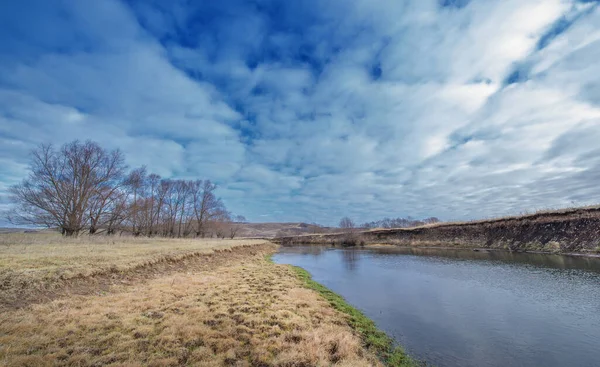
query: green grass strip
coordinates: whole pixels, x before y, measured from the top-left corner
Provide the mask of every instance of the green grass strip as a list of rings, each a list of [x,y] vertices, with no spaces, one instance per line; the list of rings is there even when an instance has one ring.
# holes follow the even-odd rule
[[[378,329],[373,321],[367,317],[360,311],[346,302],[344,298],[313,280],[309,272],[300,267],[292,266],[297,275],[304,283],[307,288],[317,291],[323,297],[337,310],[348,316],[348,321],[351,327],[359,333],[363,341],[368,349],[379,357],[382,362],[387,366],[400,367],[409,367],[418,366],[418,363],[408,356],[401,347],[394,346],[393,340],[382,331]]]

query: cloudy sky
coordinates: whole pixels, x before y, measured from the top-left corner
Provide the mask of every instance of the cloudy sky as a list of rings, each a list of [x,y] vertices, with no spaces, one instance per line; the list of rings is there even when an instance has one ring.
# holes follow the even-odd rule
[[[345,214],[360,222],[388,216],[437,216],[445,220],[470,219],[600,202],[600,8],[598,1],[548,0],[274,0],[138,1],[20,0],[0,3],[0,209],[8,207],[7,188],[27,174],[28,151],[44,141],[59,144],[76,139],[93,139],[108,148],[122,148],[130,166],[144,165],[164,177],[210,178],[219,184],[219,193],[230,209],[252,221],[301,221],[334,224]]]

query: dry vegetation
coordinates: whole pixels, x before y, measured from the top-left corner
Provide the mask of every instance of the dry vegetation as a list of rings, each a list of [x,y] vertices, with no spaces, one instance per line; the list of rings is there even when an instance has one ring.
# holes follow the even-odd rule
[[[20,233],[0,234],[0,271],[18,269],[22,276],[45,277],[58,275],[64,278],[82,275],[90,275],[102,270],[113,269],[126,270],[136,266],[168,257],[174,258],[196,253],[209,253],[216,249],[224,249],[236,246],[264,243],[264,240],[231,240],[209,239],[178,239],[154,237],[108,236],[93,236],[83,235],[77,238],[64,237],[57,233],[51,232],[46,233],[24,234]]]
[[[70,293],[85,293],[97,288],[106,288],[115,282],[128,281],[130,277],[145,278],[170,268],[177,269],[176,262],[236,246],[261,244],[263,240],[212,240],[89,236],[74,238],[63,237],[56,233],[25,234],[19,233],[0,234],[0,310],[4,307],[32,303],[54,298],[63,294],[65,289]]]
[[[335,232],[336,228],[320,226],[316,224],[302,223],[273,223],[236,223],[235,226],[239,228],[237,235],[238,237],[271,238],[285,236],[290,236],[306,234],[325,233]]]
[[[43,243],[48,239],[37,235],[21,235],[3,238],[0,252],[4,279],[10,276],[47,281],[56,280],[57,274],[70,275],[97,273],[86,277],[113,277],[115,273],[99,275],[101,271],[118,267],[124,275],[128,269],[141,265],[154,270],[150,279],[142,277],[127,278],[127,282],[112,282],[109,288],[101,289],[91,285],[95,292],[87,295],[74,295],[23,307],[7,307],[0,315],[0,365],[15,366],[98,366],[102,365],[149,366],[199,365],[204,366],[322,366],[332,365],[363,366],[380,364],[374,356],[363,347],[360,336],[349,327],[347,316],[337,311],[315,291],[309,290],[291,267],[271,263],[264,257],[276,250],[274,245],[260,242],[129,239],[114,244],[106,239],[64,239],[53,237],[52,245]],[[155,261],[164,257],[181,259],[170,261],[171,267],[162,269]],[[184,258],[189,253],[219,251],[220,252]]]
[[[552,219],[557,220],[561,220],[566,218],[579,217],[595,217],[600,214],[600,205],[587,205],[589,206],[559,208],[555,209],[540,209],[531,212],[527,211],[514,215],[499,216],[467,221],[451,221],[430,223],[413,227],[402,228],[408,230],[413,229],[424,228],[441,227],[461,225],[484,224],[500,222],[531,220],[531,221]],[[396,228],[373,228],[363,232],[378,232]]]
[[[590,256],[597,256],[600,251],[600,206],[589,206],[585,207],[538,211],[532,214],[466,222],[444,222],[409,228],[393,228],[362,230],[356,229],[352,232],[343,232],[314,235],[290,236],[277,238],[272,241],[287,246],[312,244],[317,245],[349,246],[383,244],[406,246],[442,247],[457,248],[481,248],[525,252],[538,252]]]

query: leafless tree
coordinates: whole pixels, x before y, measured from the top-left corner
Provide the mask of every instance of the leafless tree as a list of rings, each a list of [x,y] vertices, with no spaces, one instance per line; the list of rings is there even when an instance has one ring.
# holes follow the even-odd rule
[[[119,230],[123,230],[123,223],[127,220],[128,208],[128,204],[126,195],[122,192],[118,192],[114,200],[112,201],[110,209],[107,214],[106,227],[106,233],[109,235],[113,235]]]
[[[229,214],[224,218],[224,222],[228,229],[228,235],[230,239],[233,239],[238,233],[241,228],[241,224],[245,223],[247,221],[245,217],[241,215],[237,215]]]
[[[145,167],[137,168],[126,174],[123,155],[117,150],[108,152],[95,143],[88,141],[84,143],[74,141],[57,150],[50,145],[42,145],[33,152],[29,178],[11,188],[12,197],[17,205],[9,214],[9,219],[16,224],[31,224],[59,228],[65,236],[76,235],[85,229],[91,234],[112,234],[125,231],[137,235],[151,236],[158,235],[177,237],[215,235],[219,237],[235,237],[239,227],[233,223],[247,221],[243,216],[232,216],[226,209],[222,201],[215,195],[216,185],[209,180],[193,180],[163,179],[155,174],[148,174]]]
[[[357,232],[355,223],[348,217],[344,217],[340,220],[339,227],[342,228],[345,234],[340,241],[343,246],[355,246],[365,241],[361,241],[359,234]]]
[[[95,234],[99,228],[106,227],[112,217],[111,213],[115,213],[117,209],[115,207],[118,201],[122,199],[121,192],[118,190],[120,185],[116,184],[111,187],[105,187],[98,190],[91,198],[89,208],[89,219],[90,217],[89,230],[89,234]]]
[[[64,235],[71,236],[76,235],[89,224],[91,208],[93,206],[92,212],[102,212],[107,200],[100,199],[113,190],[113,186],[120,180],[125,168],[123,156],[119,150],[108,152],[92,141],[83,142],[75,141],[64,145],[59,151],[51,145],[42,145],[33,151],[29,177],[9,190],[17,206],[9,216],[11,223],[40,225],[50,227],[58,227]]]
[[[149,220],[148,235],[151,236],[156,233],[158,229],[156,227],[158,226],[160,214],[160,208],[162,204],[160,200],[160,187],[161,177],[156,174],[150,174],[148,177],[147,182],[150,192]]]
[[[176,191],[174,181],[168,180],[163,180],[163,185],[165,185],[167,190],[167,194],[165,198],[164,224],[166,228],[165,235],[173,237],[175,236],[175,229],[177,221],[177,215],[179,211],[180,200],[176,196]]]
[[[186,235],[186,228],[185,224],[189,223],[186,209],[189,210],[187,206],[189,199],[189,187],[188,182],[182,180],[178,180],[174,182],[175,188],[175,192],[177,204],[179,211],[176,215],[178,216],[178,225],[177,236],[181,237]]]
[[[234,238],[237,234],[240,228],[238,224],[233,222],[229,224],[229,235],[230,239],[234,239]]]
[[[211,236],[215,236],[218,238],[224,238],[230,235],[230,229],[232,224],[231,215],[230,213],[226,211],[224,207],[220,207],[215,210],[211,215],[210,221],[209,219],[206,224],[207,228],[207,232],[210,232]]]
[[[340,220],[339,225],[339,227],[346,230],[350,230],[355,228],[356,227],[354,222],[348,217],[344,217]]]
[[[428,224],[436,223],[440,221],[437,217],[432,217],[426,218],[421,220],[415,219],[410,216],[406,218],[385,218],[377,221],[369,222],[365,223],[360,226],[363,228],[401,228],[421,226],[421,225]]]
[[[431,224],[438,223],[441,221],[436,217],[431,217],[423,219],[423,222],[426,224]]]
[[[221,200],[216,197],[214,193],[216,189],[216,185],[209,180],[202,181],[198,180],[192,183],[192,189],[191,191],[193,211],[196,224],[195,229],[196,236],[204,237],[206,235],[208,223],[220,219],[216,217],[222,216],[223,212],[226,212],[225,208]]]
[[[144,190],[146,182],[146,167],[142,166],[131,171],[125,179],[125,184],[129,191],[133,197],[129,210],[130,210],[128,217],[130,219],[132,227],[132,233],[137,236],[141,234],[141,230],[138,226],[141,206],[138,200],[143,198]]]

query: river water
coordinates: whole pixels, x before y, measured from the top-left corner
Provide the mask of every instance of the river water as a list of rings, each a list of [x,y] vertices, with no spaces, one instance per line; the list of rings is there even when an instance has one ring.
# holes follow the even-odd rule
[[[600,259],[536,254],[513,254],[506,252],[476,252],[468,250],[452,250],[399,248],[337,249],[314,247],[283,247],[274,257],[275,262],[299,266],[310,272],[315,280],[343,296],[350,303],[361,310],[404,347],[411,356],[435,366],[600,366]]]

